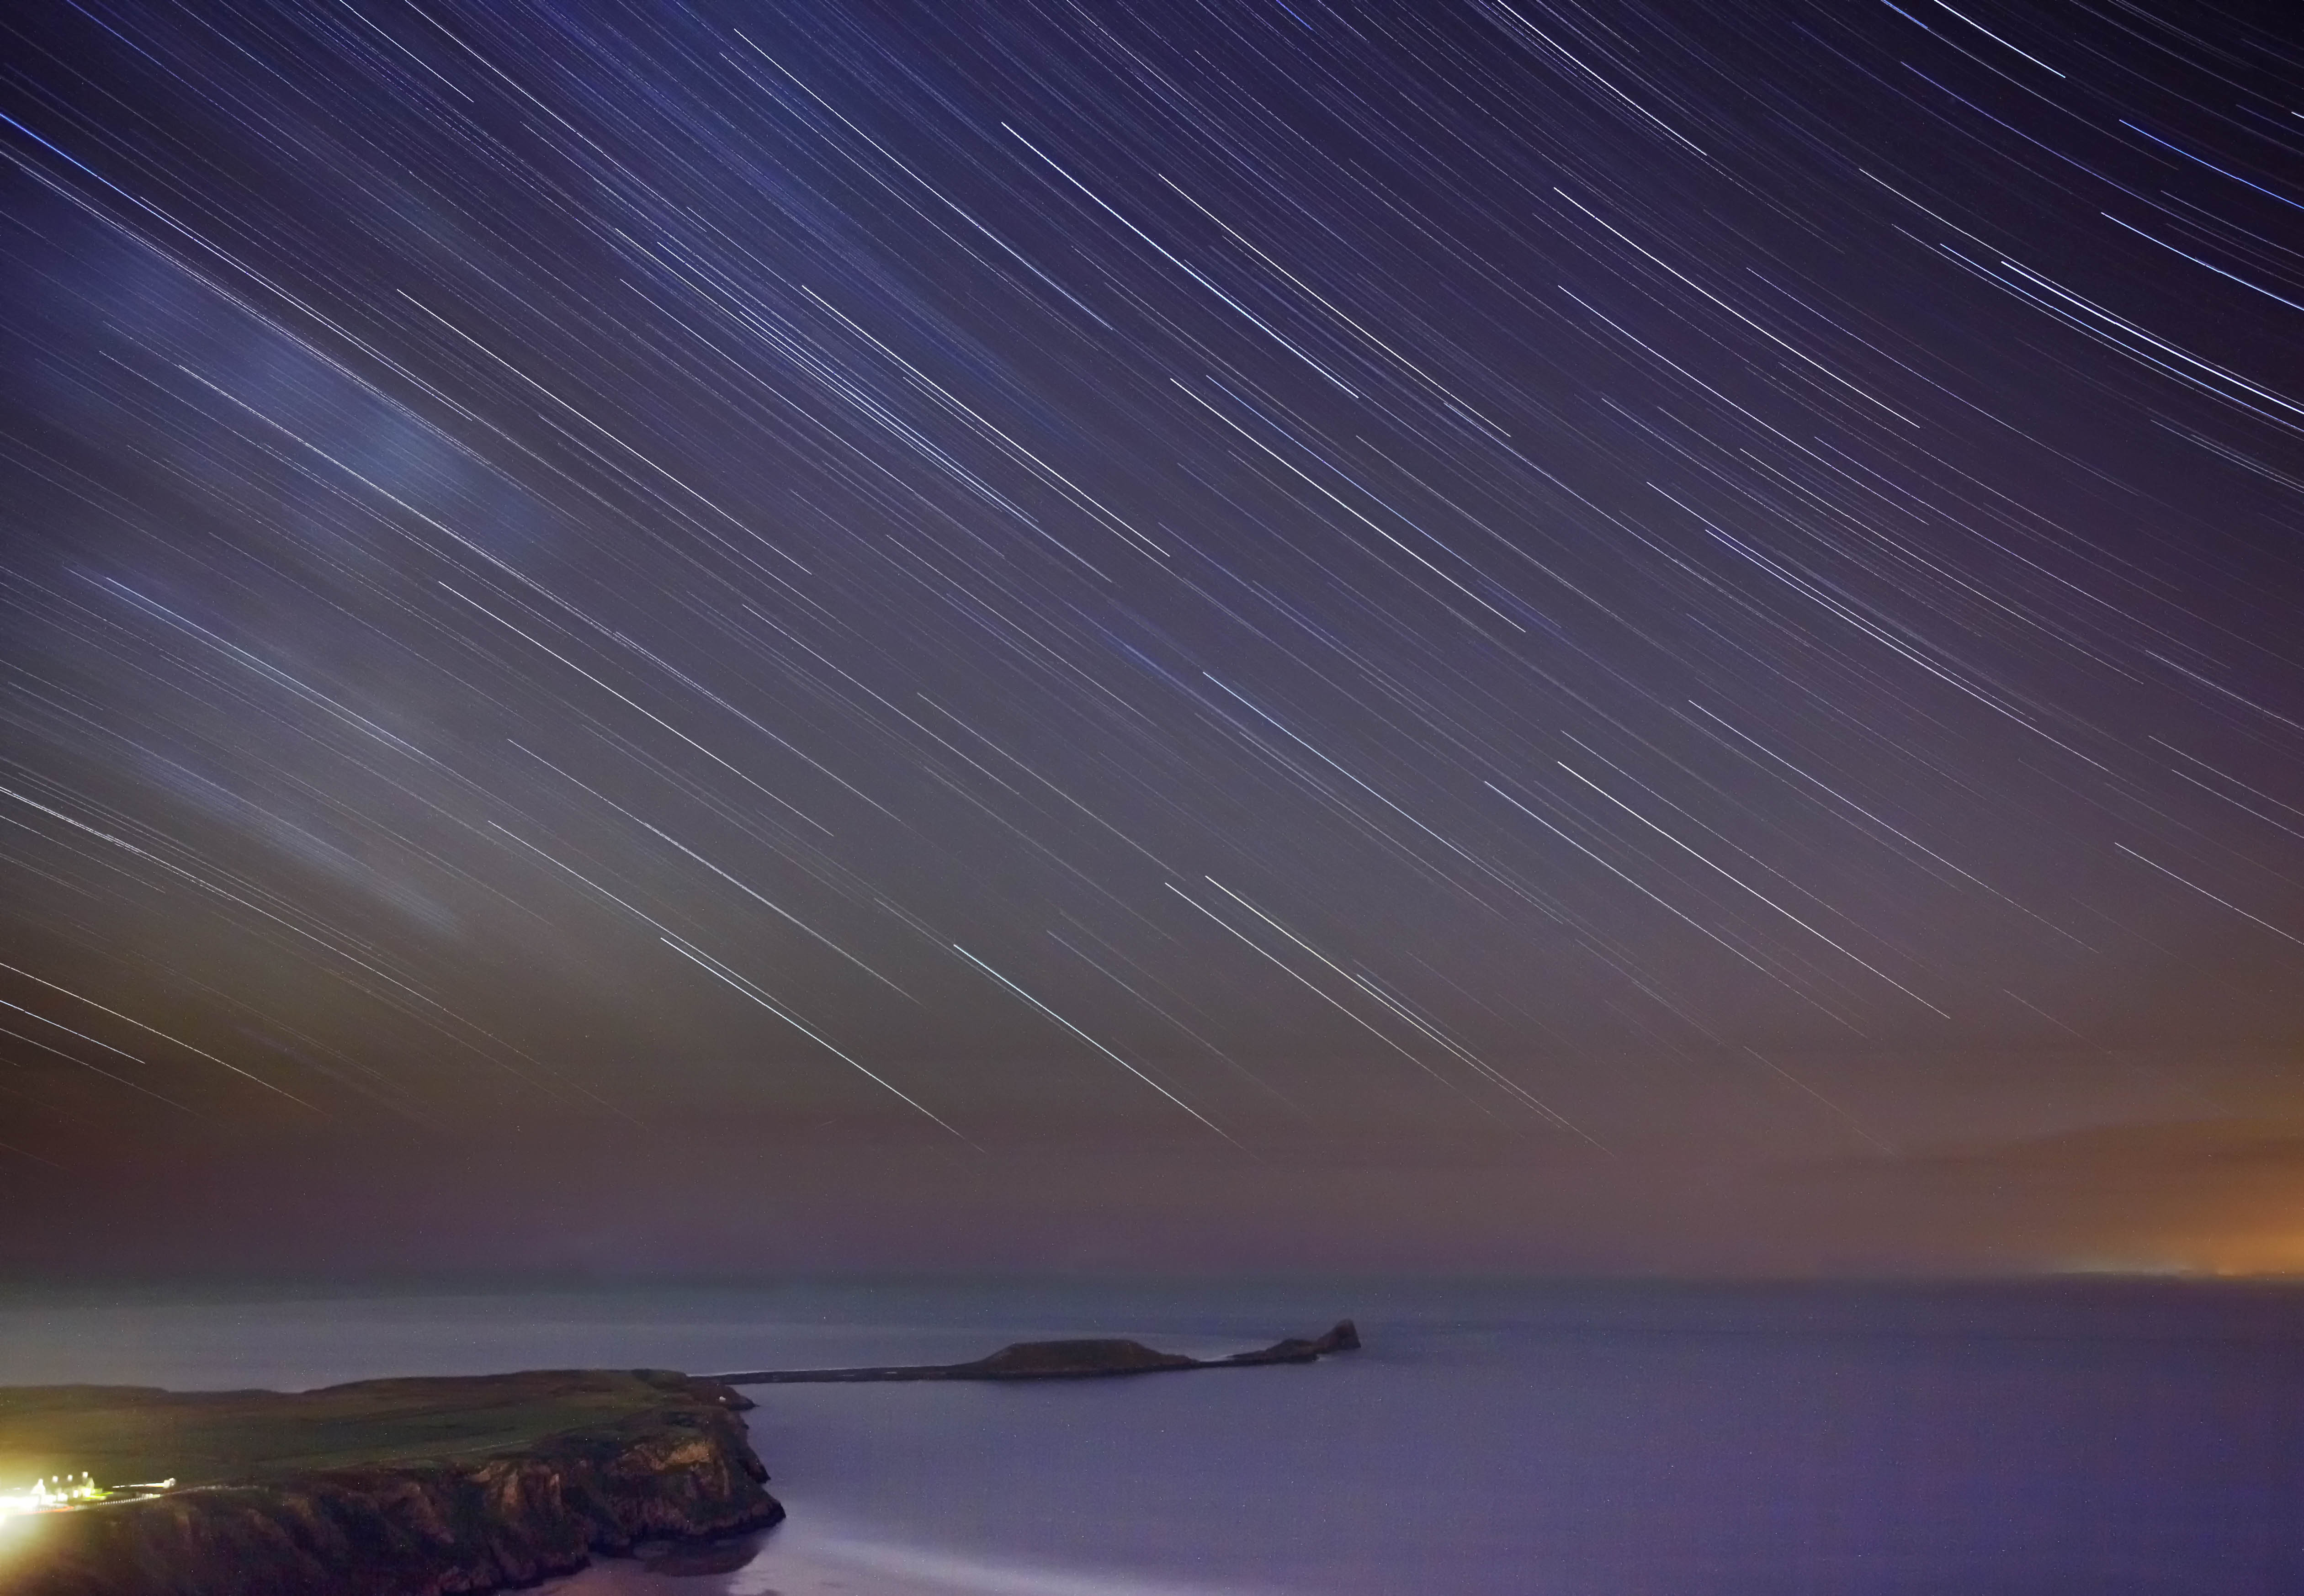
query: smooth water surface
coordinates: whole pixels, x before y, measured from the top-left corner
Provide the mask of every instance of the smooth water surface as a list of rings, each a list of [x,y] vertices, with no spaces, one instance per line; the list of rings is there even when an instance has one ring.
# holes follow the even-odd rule
[[[565,1596],[872,1596],[1207,1593],[1556,1592],[1563,1596],[1981,1596],[2304,1592],[2304,1294],[2286,1288],[2111,1282],[1945,1287],[1403,1284],[1366,1282],[1267,1286],[952,1283],[425,1296],[0,1298],[0,1380],[298,1387],[372,1375],[586,1364],[716,1369],[965,1359],[1019,1338],[1120,1333],[1186,1353],[1223,1353],[1356,1316],[1367,1347],[1317,1364],[1027,1385],[919,1384],[757,1388],[752,1436],[792,1517],[739,1573],[675,1580],[614,1563],[552,1587]]]

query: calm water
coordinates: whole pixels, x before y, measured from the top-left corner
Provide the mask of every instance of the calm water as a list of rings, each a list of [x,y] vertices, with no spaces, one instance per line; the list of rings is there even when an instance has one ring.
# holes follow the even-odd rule
[[[762,1388],[751,1429],[792,1516],[738,1573],[674,1580],[614,1563],[552,1588],[562,1596],[1182,1596],[1185,1593],[1559,1592],[1561,1596],[1960,1596],[2304,1592],[2304,1293],[2283,1289],[2121,1283],[1951,1288],[1406,1285],[1361,1283],[1270,1287],[952,1284],[369,1297],[0,1297],[0,1380],[298,1387],[364,1376],[591,1364],[713,1369],[963,1359],[1019,1338],[1125,1333],[1177,1351],[1226,1352],[1355,1315],[1368,1347],[1320,1364],[1069,1384]]]

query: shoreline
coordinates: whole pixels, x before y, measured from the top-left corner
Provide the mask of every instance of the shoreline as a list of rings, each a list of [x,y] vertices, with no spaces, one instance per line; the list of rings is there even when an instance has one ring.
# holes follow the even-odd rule
[[[27,1474],[101,1469],[109,1479],[167,1473],[174,1490],[27,1516],[1,1546],[16,1596],[483,1596],[637,1557],[656,1574],[734,1572],[759,1550],[749,1537],[784,1520],[740,1414],[757,1406],[736,1385],[808,1382],[1070,1380],[1310,1362],[1360,1345],[1350,1319],[1314,1339],[1288,1338],[1259,1349],[1207,1360],[1159,1352],[1130,1339],[1021,1342],[969,1364],[689,1375],[668,1371],[575,1370],[359,1381],[304,1391],[174,1392],[148,1387],[0,1387],[0,1462]]]

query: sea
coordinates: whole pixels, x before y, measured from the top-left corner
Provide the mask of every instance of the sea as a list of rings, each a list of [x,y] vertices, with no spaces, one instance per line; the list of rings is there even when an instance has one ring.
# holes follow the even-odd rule
[[[1914,1284],[1293,1279],[1286,1280],[800,1280],[742,1286],[0,1290],[0,1384],[80,1381],[293,1389],[366,1377],[585,1365],[726,1370],[964,1361],[1019,1339],[1120,1335],[1190,1355],[1224,1355],[1355,1319],[1364,1347],[1314,1364],[1070,1382],[759,1386],[750,1431],[790,1518],[705,1574],[670,1575],[621,1558],[540,1587],[554,1596],[2294,1596],[2304,1592],[2304,1289],[2284,1285],[2116,1279]]]

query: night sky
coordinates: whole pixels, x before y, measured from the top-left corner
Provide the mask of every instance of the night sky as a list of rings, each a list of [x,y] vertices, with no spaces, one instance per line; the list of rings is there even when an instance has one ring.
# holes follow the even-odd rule
[[[13,1266],[687,1266],[724,1262],[1547,1259],[1573,1262],[2066,1262],[2093,1247],[2304,1250],[2304,46],[2227,11],[2111,0],[1111,4],[61,4],[12,8],[1,52],[0,1187]]]

